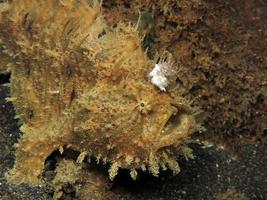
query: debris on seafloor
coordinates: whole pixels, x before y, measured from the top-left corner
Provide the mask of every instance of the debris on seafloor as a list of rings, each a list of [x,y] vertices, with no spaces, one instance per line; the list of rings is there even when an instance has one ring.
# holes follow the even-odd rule
[[[69,197],[75,197],[81,200],[96,199],[96,200],[103,199],[111,200],[114,199],[119,199],[119,196],[109,191],[110,185],[108,177],[94,169],[87,166],[83,166],[79,164],[72,160],[62,159],[64,160],[60,160],[56,169],[56,174],[52,182],[53,187],[54,191],[53,199],[65,199]]]

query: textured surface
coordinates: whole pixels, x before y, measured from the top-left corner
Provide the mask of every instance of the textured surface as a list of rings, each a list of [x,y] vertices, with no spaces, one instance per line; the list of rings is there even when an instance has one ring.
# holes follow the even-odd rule
[[[111,23],[118,22],[122,20],[136,22],[140,10],[141,14],[143,32],[147,34],[144,46],[149,47],[148,54],[153,55],[158,51],[170,50],[173,56],[183,67],[177,80],[178,93],[183,95],[204,111],[203,115],[205,124],[208,131],[207,138],[215,140],[224,144],[236,137],[250,137],[265,142],[267,138],[263,131],[266,127],[267,115],[266,95],[267,87],[266,83],[267,71],[267,39],[267,2],[263,0],[231,0],[227,1],[213,0],[169,0],[163,1],[153,0],[149,1],[143,0],[134,0],[130,2],[126,0],[105,0],[104,5],[104,12]]]
[[[23,134],[17,145],[17,157],[15,167],[9,173],[9,180],[14,183],[23,183],[40,184],[46,158],[54,151],[59,149],[62,153],[67,147],[80,152],[77,162],[82,162],[88,155],[111,165],[109,175],[111,179],[115,177],[119,168],[129,169],[132,178],[136,178],[138,169],[147,170],[157,177],[160,168],[165,169],[172,169],[175,175],[180,172],[179,164],[174,159],[176,155],[190,156],[190,150],[186,146],[187,138],[195,128],[194,112],[187,101],[178,95],[171,92],[162,92],[150,82],[148,75],[156,62],[148,59],[141,45],[141,40],[133,25],[120,24],[116,27],[107,27],[100,11],[100,5],[94,0],[89,3],[84,0],[55,1],[51,0],[43,2],[23,0],[25,1],[13,1],[9,4],[2,4],[2,12],[0,16],[0,42],[2,49],[2,55],[0,59],[4,61],[11,72],[11,95],[9,99],[15,106],[17,116],[22,124],[20,129]],[[170,55],[162,57],[171,67],[172,61]]]
[[[240,197],[247,199],[266,199],[266,147],[255,142],[266,140],[266,82],[266,1],[262,0],[226,1],[193,0],[177,1],[150,1],[150,5],[146,6],[146,1],[138,0],[130,2],[126,0],[111,1],[107,0],[104,3],[104,14],[111,23],[122,21],[129,21],[136,22],[138,18],[138,8],[141,8],[141,32],[148,34],[144,41],[144,46],[149,46],[148,56],[154,55],[155,51],[169,49],[184,68],[183,72],[177,81],[179,90],[196,105],[201,106],[206,117],[205,124],[209,131],[203,136],[209,139],[217,137],[216,142],[222,145],[231,140],[230,147],[239,150],[232,160],[232,153],[223,149],[217,150],[213,147],[203,149],[198,145],[191,145],[195,156],[195,160],[179,160],[182,172],[177,177],[172,177],[171,173],[163,173],[158,180],[146,174],[141,176],[136,182],[131,181],[128,172],[123,172],[115,179],[114,186],[106,191],[90,185],[88,191],[97,191],[98,196],[105,196],[107,191],[120,196],[112,199],[226,199],[226,197]],[[25,184],[19,187],[6,184],[3,173],[11,169],[15,159],[13,144],[17,141],[19,134],[17,123],[13,118],[15,114],[11,109],[11,104],[4,101],[8,90],[1,88],[1,97],[2,106],[1,113],[1,175],[0,196],[7,199],[50,199],[54,195],[47,188],[39,187],[30,187]],[[1,75],[0,82],[5,82],[9,77],[5,75]],[[101,174],[107,174],[107,170]],[[97,177],[104,177],[98,174]]]
[[[142,174],[140,178],[136,181],[131,180],[128,172],[123,171],[114,181],[113,187],[109,187],[107,191],[103,190],[103,185],[97,186],[97,182],[89,184],[89,191],[97,191],[96,196],[100,199],[111,195],[112,199],[129,199],[133,200],[142,199],[167,199],[176,200],[181,199],[188,200],[213,199],[217,196],[221,196],[227,194],[227,190],[234,191],[239,194],[253,200],[264,200],[267,196],[267,174],[266,170],[267,160],[267,148],[261,145],[249,144],[243,145],[240,152],[240,156],[234,159],[230,157],[228,152],[223,149],[217,149],[213,147],[202,148],[200,144],[191,144],[190,146],[193,150],[196,159],[186,161],[180,158],[181,168],[181,173],[174,177],[171,172],[163,173],[158,179],[148,174]],[[9,95],[7,87],[0,86],[0,121],[1,133],[0,138],[1,144],[0,167],[0,198],[5,199],[52,199],[53,193],[46,187],[31,187],[26,184],[19,186],[7,184],[4,175],[13,165],[15,159],[14,150],[12,146],[17,140],[19,136],[19,132],[17,122],[13,119],[14,115],[14,111],[11,103],[6,103],[5,98]],[[96,177],[103,178],[107,172],[105,169]]]

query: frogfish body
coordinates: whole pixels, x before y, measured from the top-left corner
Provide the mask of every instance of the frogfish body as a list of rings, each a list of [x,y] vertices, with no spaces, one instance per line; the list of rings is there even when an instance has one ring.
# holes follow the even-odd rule
[[[195,121],[189,103],[182,98],[169,92],[162,91],[151,83],[149,73],[156,63],[148,58],[142,48],[141,41],[135,28],[131,25],[119,24],[115,27],[108,27],[101,13],[100,5],[97,1],[75,0],[15,0],[0,6],[0,64],[11,70],[11,100],[15,107],[17,115],[21,122],[21,137],[16,146],[16,162],[14,167],[7,175],[9,181],[17,184],[25,182],[33,185],[42,183],[41,175],[43,171],[46,158],[54,151],[66,146],[80,152],[79,161],[83,160],[85,156],[95,157],[110,164],[109,174],[111,179],[115,177],[119,168],[129,169],[132,177],[136,177],[138,169],[147,170],[157,177],[160,169],[170,168],[175,174],[180,171],[179,165],[175,159],[178,154],[182,154],[182,150],[195,125]]]

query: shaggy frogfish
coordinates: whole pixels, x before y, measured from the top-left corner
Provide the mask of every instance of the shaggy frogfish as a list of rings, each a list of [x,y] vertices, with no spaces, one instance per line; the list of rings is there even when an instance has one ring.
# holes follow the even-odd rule
[[[41,184],[45,160],[53,151],[67,147],[80,152],[79,161],[82,162],[85,157],[94,157],[105,162],[110,165],[109,174],[111,180],[116,176],[120,168],[129,169],[131,177],[136,178],[138,170],[146,170],[158,177],[160,169],[171,169],[176,175],[180,170],[179,165],[176,159],[177,155],[181,155],[188,139],[195,126],[194,115],[188,102],[178,95],[162,91],[152,83],[149,74],[156,62],[148,58],[142,47],[142,41],[133,25],[120,23],[113,27],[108,26],[101,12],[101,5],[97,1],[79,0],[14,0],[0,5],[0,64],[11,72],[11,80],[10,87],[11,95],[9,99],[14,104],[17,116],[21,123],[21,137],[16,145],[16,161],[14,167],[8,172],[7,177],[10,182],[18,184],[27,183],[34,185]]]

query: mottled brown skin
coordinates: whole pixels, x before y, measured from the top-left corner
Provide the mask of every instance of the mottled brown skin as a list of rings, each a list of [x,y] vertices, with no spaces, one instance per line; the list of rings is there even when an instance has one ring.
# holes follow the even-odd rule
[[[50,0],[44,1],[30,0],[15,1],[3,8],[0,17],[0,45],[3,49],[0,60],[7,56],[11,59],[7,65],[12,74],[11,83],[11,100],[15,105],[17,114],[22,123],[21,130],[23,134],[17,146],[16,164],[8,175],[9,181],[18,184],[24,182],[32,184],[40,184],[45,160],[52,152],[65,146],[81,152],[77,161],[81,163],[86,155],[92,156],[111,164],[109,172],[111,180],[116,175],[119,168],[127,168],[134,179],[137,174],[136,169],[148,170],[157,177],[160,168],[164,169],[169,168],[176,173],[180,172],[179,166],[175,159],[176,155],[183,154],[183,148],[189,135],[195,127],[194,117],[189,104],[183,99],[168,93],[162,92],[150,83],[148,76],[155,63],[147,58],[141,47],[141,41],[135,28],[129,25],[120,24],[115,28],[107,28],[100,12],[100,5],[94,1],[89,2],[82,0],[68,0],[62,1]]]

